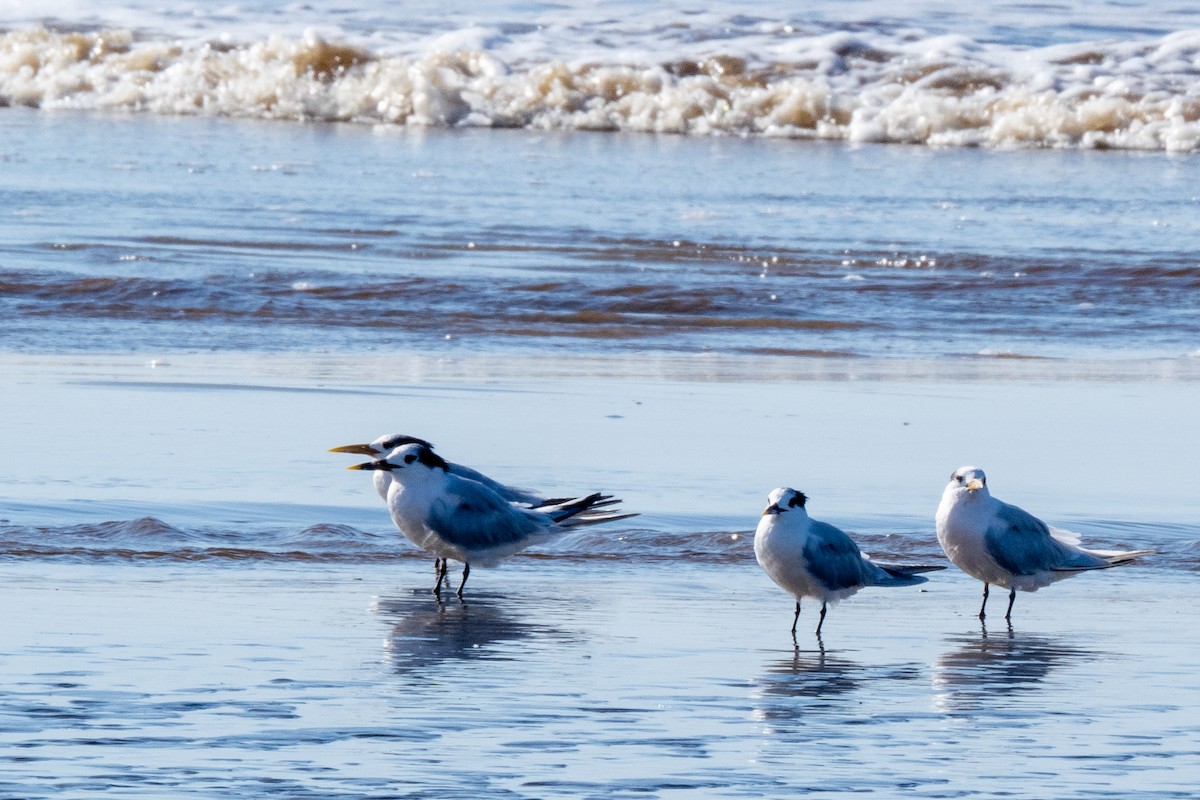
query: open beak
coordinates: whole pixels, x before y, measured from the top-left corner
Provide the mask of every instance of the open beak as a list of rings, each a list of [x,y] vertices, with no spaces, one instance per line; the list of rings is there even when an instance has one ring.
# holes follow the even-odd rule
[[[763,511],[761,516],[776,515],[780,514],[782,510],[778,505],[774,503],[770,505]]]
[[[973,492],[983,488],[984,484],[983,481],[978,478],[975,478],[968,482],[965,488],[969,491]]]
[[[347,467],[348,470],[384,470],[391,471],[392,465],[385,461],[378,460],[358,464]]]
[[[373,456],[379,455],[375,448],[368,444],[356,444],[336,447],[330,449],[329,452],[354,454],[358,455]]]

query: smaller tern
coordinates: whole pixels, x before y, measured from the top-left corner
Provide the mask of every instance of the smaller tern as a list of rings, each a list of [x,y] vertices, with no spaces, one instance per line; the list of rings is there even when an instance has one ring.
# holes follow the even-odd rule
[[[757,526],[754,548],[758,563],[773,581],[797,599],[791,632],[795,635],[802,599],[806,597],[820,600],[822,604],[816,634],[820,635],[828,605],[849,597],[865,586],[899,587],[924,583],[927,579],[917,573],[943,569],[943,566],[894,566],[877,564],[868,559],[845,532],[829,524],[811,519],[806,510],[807,495],[793,488],[775,488],[768,496],[769,503]]]
[[[446,573],[446,563],[449,558],[464,563],[463,578],[456,595],[462,596],[472,563],[492,567],[525,548],[552,540],[571,528],[614,521],[636,516],[611,509],[618,501],[599,492],[575,499],[529,507],[513,503],[485,484],[453,473],[449,464],[424,443],[409,443],[396,448],[384,458],[348,467],[353,470],[385,471],[393,477],[387,500],[393,521],[408,540],[442,560],[434,594],[439,593]]]
[[[1091,550],[1080,547],[1078,537],[1069,532],[1053,528],[1022,509],[992,497],[987,487],[985,473],[977,467],[963,466],[951,475],[936,513],[936,530],[939,542],[949,559],[963,571],[984,583],[983,600],[978,617],[984,619],[990,583],[1010,589],[1006,620],[1010,621],[1017,590],[1031,592],[1080,572],[1117,566],[1154,552],[1150,550],[1124,551]]]

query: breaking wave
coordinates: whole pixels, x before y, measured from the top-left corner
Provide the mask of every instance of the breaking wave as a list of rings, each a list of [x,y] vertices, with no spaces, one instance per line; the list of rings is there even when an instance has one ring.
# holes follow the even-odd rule
[[[761,59],[731,43],[729,52],[695,57],[686,48],[656,56],[614,52],[609,60],[506,60],[465,36],[447,38],[465,46],[402,55],[308,35],[296,37],[277,35],[246,43],[152,39],[124,30],[62,32],[38,27],[0,34],[0,104],[43,108],[355,123],[421,127],[482,127],[752,136],[956,147],[1117,149],[1180,152],[1200,151],[1200,31],[1182,31],[1147,40],[1030,47],[984,44],[959,35],[909,37],[872,32],[805,35],[782,28],[769,35],[774,47]]]

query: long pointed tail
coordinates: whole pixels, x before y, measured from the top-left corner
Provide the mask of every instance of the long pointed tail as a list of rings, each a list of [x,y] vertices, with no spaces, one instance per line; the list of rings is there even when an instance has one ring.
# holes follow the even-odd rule
[[[1145,549],[1133,551],[1090,551],[1108,561],[1110,566],[1115,566],[1133,561],[1143,556],[1156,554],[1158,551],[1151,549]]]
[[[1157,550],[1147,549],[1132,551],[1112,551],[1077,548],[1080,552],[1101,560],[1097,563],[1090,563],[1064,566],[1055,570],[1064,572],[1077,571],[1083,571],[1095,569],[1105,569],[1133,562],[1143,556],[1157,554]]]
[[[620,500],[601,493],[594,493],[585,497],[539,506],[535,510],[547,514],[563,527],[577,527],[614,521],[637,516],[637,513],[618,513],[612,506],[619,504]]]
[[[893,565],[875,564],[886,573],[889,579],[884,585],[891,586],[905,586],[916,585],[927,582],[927,578],[917,573],[936,571],[945,569],[945,565]]]

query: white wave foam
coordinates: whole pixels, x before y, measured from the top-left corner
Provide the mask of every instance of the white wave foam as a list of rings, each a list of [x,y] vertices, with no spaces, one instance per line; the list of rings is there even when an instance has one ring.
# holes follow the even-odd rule
[[[296,39],[274,36],[244,45],[143,40],[126,31],[69,34],[34,27],[0,35],[0,103],[55,109],[111,110],[444,127],[481,126],[581,130],[612,130],[699,135],[740,135],[952,146],[1105,148],[1190,152],[1200,150],[1200,31],[1180,32],[1154,41],[1058,46],[1034,50],[985,46],[964,37],[905,38],[861,37],[845,33],[788,38],[764,61],[735,56],[607,63],[554,61],[507,63],[488,50],[488,32],[473,28],[442,34],[438,47],[422,55],[390,55],[324,40],[312,33]]]

